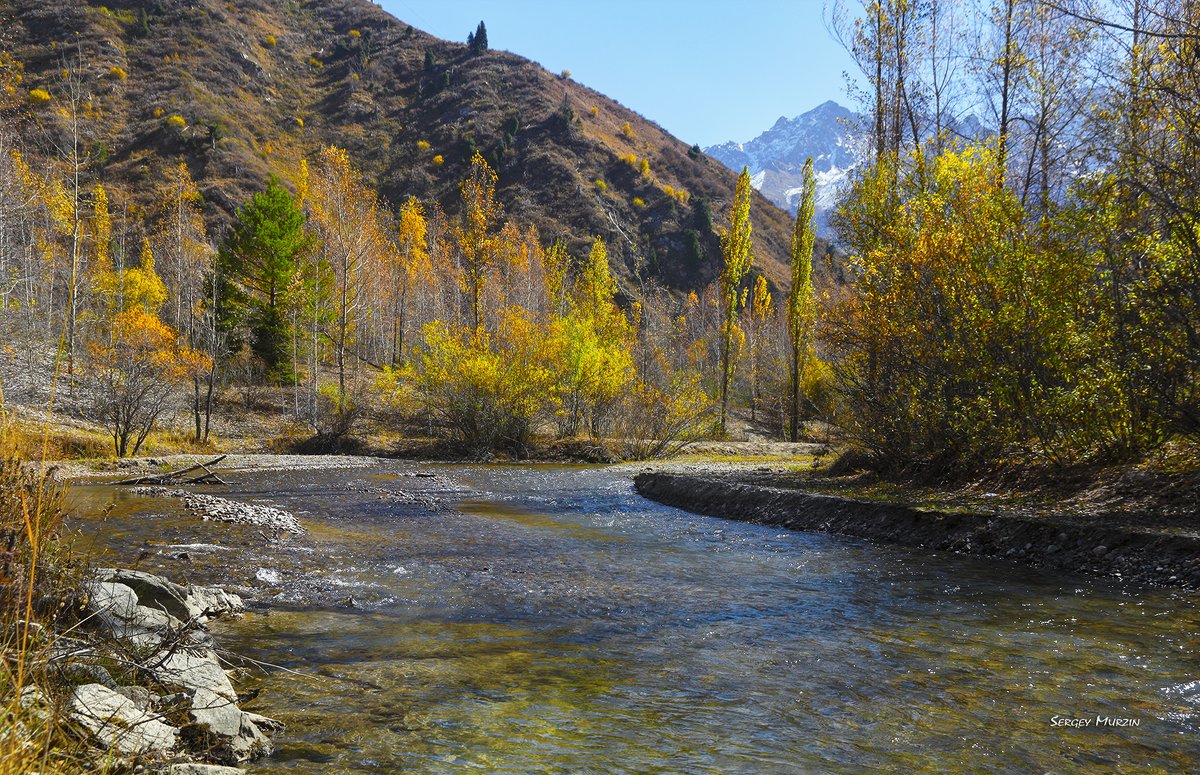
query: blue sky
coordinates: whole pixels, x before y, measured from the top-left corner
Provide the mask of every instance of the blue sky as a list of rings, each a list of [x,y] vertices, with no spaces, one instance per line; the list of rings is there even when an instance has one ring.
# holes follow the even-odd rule
[[[481,20],[485,21],[491,48],[508,50],[534,60],[555,73],[569,68],[574,79],[621,102],[687,142],[705,146],[728,140],[747,141],[771,126],[782,115],[795,116],[831,98],[847,105],[844,72],[853,69],[852,61],[826,29],[823,19],[824,0],[582,0],[382,0],[381,6],[405,22],[443,38],[462,42]]]

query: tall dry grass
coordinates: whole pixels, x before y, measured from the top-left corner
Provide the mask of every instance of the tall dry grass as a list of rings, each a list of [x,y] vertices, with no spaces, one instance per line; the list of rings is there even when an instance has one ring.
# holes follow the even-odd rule
[[[67,688],[55,680],[56,637],[60,618],[69,614],[71,592],[77,588],[82,565],[72,557],[68,541],[64,540],[62,493],[40,466],[27,465],[22,450],[25,439],[0,405],[0,713],[0,775],[74,773],[98,770],[76,738],[71,737],[62,720],[62,707]]]

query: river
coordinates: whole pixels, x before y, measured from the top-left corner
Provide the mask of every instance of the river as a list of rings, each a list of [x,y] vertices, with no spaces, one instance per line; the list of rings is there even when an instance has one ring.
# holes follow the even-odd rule
[[[287,722],[272,758],[251,765],[250,772],[750,773],[1195,771],[1200,765],[1200,616],[1191,593],[1122,587],[1111,581],[1045,573],[1001,562],[919,552],[822,534],[798,533],[698,516],[644,500],[632,490],[630,468],[519,465],[453,466],[382,462],[367,469],[235,472],[210,493],[291,510],[308,530],[304,537],[270,537],[255,528],[196,520],[175,499],[139,496],[101,486],[73,487],[71,500],[79,513],[106,511],[81,522],[86,540],[118,561],[185,580],[239,586],[256,597],[247,616],[213,625],[219,643],[231,652],[272,667],[253,667],[245,684],[262,690],[246,707]]]

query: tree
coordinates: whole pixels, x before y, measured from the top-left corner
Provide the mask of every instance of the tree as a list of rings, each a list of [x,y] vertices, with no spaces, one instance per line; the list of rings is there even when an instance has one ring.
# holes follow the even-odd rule
[[[351,409],[346,388],[347,354],[354,347],[366,300],[361,291],[364,278],[369,278],[381,257],[386,241],[380,204],[374,191],[367,187],[359,170],[355,168],[345,150],[328,145],[320,151],[316,173],[308,181],[308,202],[312,212],[312,222],[333,278],[333,330],[329,337],[334,347],[338,376],[335,410],[341,415]]]
[[[404,354],[406,313],[412,288],[419,278],[428,277],[432,272],[427,241],[427,226],[423,205],[414,197],[410,197],[400,209],[394,251],[389,265],[390,273],[390,290],[393,302],[392,318],[393,330],[391,359],[393,364],[399,363]]]
[[[811,345],[815,302],[812,278],[815,235],[813,220],[815,205],[815,189],[812,160],[808,157],[803,168],[801,198],[792,235],[790,259],[792,279],[788,297],[787,319],[790,348],[789,358],[790,374],[789,384],[790,394],[789,437],[792,442],[798,441],[802,377]]]
[[[480,54],[488,51],[489,47],[486,27],[483,21],[480,21],[474,33],[469,33],[467,41],[471,54]]]
[[[728,227],[721,233],[721,248],[724,261],[719,280],[721,311],[720,384],[720,404],[719,427],[721,435],[726,432],[729,387],[734,370],[736,357],[734,350],[739,332],[736,322],[738,307],[741,296],[741,285],[750,267],[752,256],[750,205],[751,206],[751,185],[748,167],[744,167],[737,181],[734,198],[729,210]]]
[[[571,292],[571,310],[563,320],[563,421],[559,426],[565,435],[576,435],[585,421],[593,436],[601,435],[612,412],[633,377],[633,364],[630,349],[631,330],[625,315],[615,304],[616,283],[611,274],[604,242],[597,236]]]
[[[210,264],[212,252],[208,244],[205,226],[200,210],[201,197],[186,164],[182,162],[173,168],[160,206],[162,212],[155,241],[158,253],[165,268],[170,299],[168,324],[185,336],[190,346],[195,346],[198,334],[196,329],[204,299],[204,286],[206,278],[212,271]]]
[[[501,211],[494,195],[498,177],[478,150],[472,158],[470,174],[460,185],[463,208],[461,222],[456,231],[456,240],[462,265],[463,290],[467,293],[472,325],[477,329],[483,326],[482,300],[488,271],[496,262],[496,244],[491,232]]]
[[[311,243],[305,231],[305,216],[294,196],[273,176],[264,190],[256,193],[239,209],[237,217],[220,250],[219,261],[225,293],[222,309],[222,327],[230,331],[246,322],[249,326],[253,351],[263,362],[267,377],[273,383],[291,384],[297,379],[293,369],[292,332],[289,316],[297,302],[297,281],[304,253]]]
[[[97,338],[89,343],[91,380],[93,384],[94,412],[97,419],[108,427],[117,455],[136,454],[169,403],[176,387],[191,374],[210,368],[207,356],[179,344],[176,333],[159,318],[158,310],[167,298],[166,288],[155,270],[153,255],[148,241],[143,241],[141,267],[107,271],[96,278],[100,297],[106,301],[104,319]]]
[[[766,368],[767,340],[770,323],[774,315],[773,300],[765,277],[758,275],[755,280],[749,303],[744,307],[750,364],[750,407],[752,420],[757,420],[758,407],[762,393],[762,384]]]

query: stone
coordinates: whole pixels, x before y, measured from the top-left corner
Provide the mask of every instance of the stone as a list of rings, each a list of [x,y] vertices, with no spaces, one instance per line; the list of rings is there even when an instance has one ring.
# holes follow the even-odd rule
[[[164,685],[174,690],[193,693],[198,689],[206,689],[231,701],[236,701],[236,692],[228,676],[217,660],[215,653],[210,649],[182,648],[169,653],[161,653],[147,661],[154,678]]]
[[[108,582],[113,582],[125,585],[135,593],[138,604],[149,608],[164,611],[179,621],[190,621],[193,617],[193,609],[186,604],[188,593],[185,588],[166,579],[146,572],[126,569],[106,568],[96,571],[96,578]]]
[[[277,732],[282,731],[287,727],[284,723],[280,721],[251,712],[245,712],[246,717],[260,729],[270,732]]]
[[[73,720],[88,730],[101,746],[128,755],[136,756],[168,753],[178,745],[179,730],[164,723],[161,717],[139,708],[132,700],[100,684],[88,684],[75,688],[70,701],[69,714]]]
[[[129,699],[133,702],[140,708],[147,710],[151,709],[158,700],[160,698],[145,687],[133,685],[134,686],[119,686],[115,688],[116,692]]]
[[[239,613],[245,609],[245,605],[242,599],[237,595],[216,587],[192,586],[189,590],[187,602],[190,607],[201,615],[210,618],[230,614]]]
[[[240,710],[234,702],[204,688],[198,688],[192,698],[192,705],[188,713],[193,722],[184,732],[190,743],[196,744],[208,756],[224,763],[237,763],[269,754],[272,749],[271,742],[254,722],[250,715]]]
[[[89,581],[82,586],[86,597],[87,622],[108,632],[115,637],[141,647],[152,648],[162,643],[168,632],[181,627],[181,622],[167,612],[139,604],[139,599],[132,588],[122,583],[107,581]]]
[[[123,584],[133,590],[140,605],[165,612],[181,622],[201,620],[244,610],[244,604],[240,597],[216,587],[195,586],[186,587],[159,576],[141,571],[111,568],[98,570],[95,577],[102,581]]]
[[[168,771],[168,775],[243,775],[243,770],[233,767],[219,765],[192,763],[183,763],[181,764],[173,764]]]

